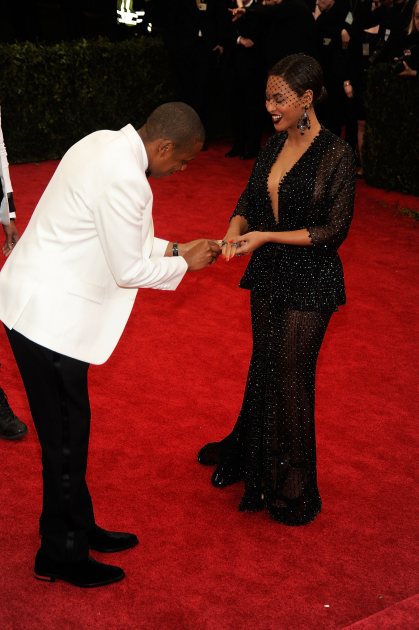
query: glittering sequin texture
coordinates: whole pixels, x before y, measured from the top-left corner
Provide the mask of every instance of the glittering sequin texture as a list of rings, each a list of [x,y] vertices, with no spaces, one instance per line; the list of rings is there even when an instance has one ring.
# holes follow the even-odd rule
[[[245,492],[238,509],[252,511],[267,509],[273,518],[288,525],[300,525],[312,521],[321,509],[321,501],[317,485],[314,414],[315,374],[317,358],[331,315],[345,300],[342,266],[337,249],[347,235],[353,212],[355,178],[353,154],[349,146],[327,130],[322,129],[308,149],[280,183],[278,223],[274,218],[267,183],[270,171],[285,142],[286,134],[278,134],[269,141],[258,158],[246,189],[240,198],[234,214],[245,216],[250,230],[284,231],[308,228],[313,245],[308,247],[267,244],[255,251],[240,284],[251,291],[251,306],[253,349],[242,408],[232,433],[220,442],[207,445],[205,455],[219,465],[216,470],[221,476],[245,480]]]
[[[355,182],[355,171],[353,153],[349,146],[329,131],[322,129],[309,148],[282,180],[279,190],[279,221],[275,221],[267,185],[269,173],[286,139],[286,133],[278,134],[270,139],[256,162],[247,187],[239,199],[234,215],[239,214],[246,218],[250,231],[287,231],[308,228],[314,247],[303,247],[269,243],[258,249],[253,255],[241,283],[242,287],[270,295],[280,306],[305,310],[332,308],[345,303],[345,294],[342,267],[337,249],[346,237],[352,217]]]

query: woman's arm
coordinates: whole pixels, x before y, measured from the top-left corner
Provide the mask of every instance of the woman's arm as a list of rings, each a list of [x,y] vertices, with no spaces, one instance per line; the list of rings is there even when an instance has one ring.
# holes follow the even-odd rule
[[[328,195],[328,203],[330,207],[327,220],[322,224],[295,230],[280,232],[266,232],[252,231],[235,239],[237,245],[232,248],[232,257],[236,254],[249,254],[268,242],[296,246],[311,246],[325,248],[337,249],[345,239],[352,219],[354,202],[355,176],[355,164],[352,151],[347,149],[340,159],[335,171]]]
[[[243,255],[251,253],[266,243],[273,243],[300,246],[313,246],[308,229],[304,229],[280,232],[266,232],[254,231],[235,238],[235,242],[239,244],[232,248],[233,252],[230,258],[236,254]]]

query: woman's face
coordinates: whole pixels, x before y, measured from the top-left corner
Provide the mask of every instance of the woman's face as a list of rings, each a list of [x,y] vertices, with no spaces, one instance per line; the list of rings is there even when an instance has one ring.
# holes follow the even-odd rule
[[[304,110],[304,105],[308,105],[307,99],[304,95],[300,97],[285,81],[282,77],[276,76],[269,76],[266,88],[266,109],[271,116],[274,127],[277,132],[285,131],[295,127]]]

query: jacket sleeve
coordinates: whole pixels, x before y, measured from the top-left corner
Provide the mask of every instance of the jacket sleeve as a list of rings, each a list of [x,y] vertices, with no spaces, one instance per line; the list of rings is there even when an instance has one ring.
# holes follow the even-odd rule
[[[164,242],[154,238],[152,230],[151,213],[152,196],[146,185],[121,172],[113,177],[92,209],[97,232],[107,263],[116,282],[120,287],[135,288],[151,288],[173,290],[179,285],[187,269],[187,263],[183,257],[164,257],[162,251]]]
[[[307,226],[313,246],[336,249],[342,244],[346,237],[352,220],[354,203],[355,187],[355,160],[352,152],[348,147],[340,158],[332,175],[330,186],[326,198],[326,203],[329,209],[328,214],[327,221],[321,225],[311,226]]]
[[[155,237],[153,240],[152,250],[151,254],[151,258],[164,257],[169,241],[165,240]]]
[[[5,146],[3,134],[1,124],[1,109],[0,111],[0,156],[2,171],[3,180],[5,184],[5,193],[9,193],[13,192],[9,171],[9,165],[7,155],[7,151]]]
[[[7,155],[7,151],[5,146],[1,123],[1,108],[0,111],[0,163],[1,191],[0,189],[1,197],[0,203],[1,203],[0,213],[1,223],[8,224],[10,219],[16,219],[16,214],[13,196],[13,191],[10,177],[8,160]]]

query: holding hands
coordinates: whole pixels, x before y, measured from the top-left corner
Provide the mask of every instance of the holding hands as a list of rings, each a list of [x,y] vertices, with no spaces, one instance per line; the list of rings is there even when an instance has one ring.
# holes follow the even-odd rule
[[[268,233],[257,231],[253,231],[242,235],[238,234],[227,234],[223,240],[198,239],[185,243],[178,243],[178,254],[183,256],[187,262],[189,271],[194,271],[202,269],[216,262],[220,253],[227,263],[236,256],[246,255],[250,254],[268,241]]]
[[[253,231],[242,235],[226,235],[225,239],[220,242],[219,243],[222,248],[222,254],[227,262],[235,256],[240,256],[250,254],[268,241],[267,233],[257,231]]]

